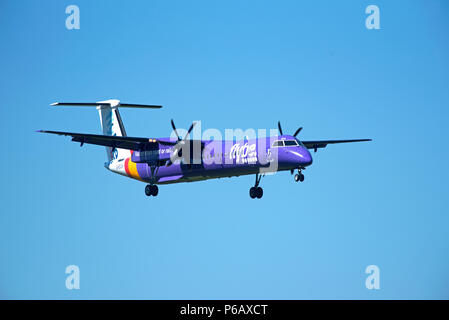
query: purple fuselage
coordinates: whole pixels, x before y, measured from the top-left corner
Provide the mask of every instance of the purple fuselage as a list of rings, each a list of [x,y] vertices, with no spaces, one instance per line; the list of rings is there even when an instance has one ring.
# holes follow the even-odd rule
[[[157,149],[150,150],[145,154],[136,150],[124,163],[127,175],[145,182],[157,184],[164,184],[196,181],[217,178],[296,169],[306,167],[312,164],[312,156],[306,147],[294,137],[289,135],[281,135],[274,137],[233,141],[213,141],[203,140],[196,145],[189,143],[190,147],[184,147],[181,156],[172,162],[169,161],[179,148],[161,143]],[[172,142],[176,140],[168,138],[161,138],[160,141]]]

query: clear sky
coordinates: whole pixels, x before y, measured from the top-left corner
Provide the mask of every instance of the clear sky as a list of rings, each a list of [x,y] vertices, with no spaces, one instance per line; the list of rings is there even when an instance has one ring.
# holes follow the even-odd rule
[[[81,298],[209,299],[334,299],[449,298],[449,200],[448,193],[449,9],[448,1],[110,1],[0,1],[0,65],[2,172],[0,230],[0,298],[76,299]],[[324,139],[373,138],[374,142],[331,146],[314,154],[314,164],[305,171],[305,183],[296,183],[288,171],[263,178],[264,198],[252,201],[247,193],[255,178],[251,176],[160,187],[158,198],[146,198],[143,183],[113,174],[102,167],[107,157],[103,147],[71,143],[69,138],[34,133],[38,128],[101,134],[98,115],[95,109],[53,108],[48,105],[55,101],[96,101],[114,98],[130,103],[163,104],[162,110],[121,110],[128,135],[150,137],[170,135],[170,117],[184,129],[194,120],[201,120],[203,129],[250,128],[274,129],[280,119],[286,133],[304,127],[299,137],[305,140]],[[365,288],[365,267],[374,264],[380,267],[380,291]],[[67,30],[65,8],[74,3],[80,8],[80,30]],[[380,8],[380,30],[367,30],[365,8],[372,3]],[[67,290],[65,268],[72,264],[80,267],[80,290]]]

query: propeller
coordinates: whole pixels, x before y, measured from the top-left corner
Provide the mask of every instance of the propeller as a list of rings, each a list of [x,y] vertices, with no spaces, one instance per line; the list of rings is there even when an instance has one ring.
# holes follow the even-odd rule
[[[282,127],[281,126],[280,121],[278,121],[278,128],[281,135],[283,135]]]
[[[300,133],[303,128],[304,127],[299,127],[295,132],[293,135],[295,137]],[[283,135],[282,127],[281,126],[280,121],[278,121],[278,128],[281,135]]]
[[[173,129],[173,130],[175,133],[178,139],[179,142],[181,139],[178,133],[175,125],[173,119],[171,119],[171,125]]]
[[[171,119],[171,125],[177,137],[178,141],[179,142],[175,145],[174,150],[169,160],[167,161],[166,166],[170,166],[178,157],[182,157],[182,146],[179,145],[185,145],[185,141],[193,129],[195,125],[195,122],[192,123],[183,139],[180,137],[178,133],[175,125],[173,119]]]
[[[295,132],[293,136],[296,137],[300,132],[303,128],[304,127],[299,127]]]
[[[193,128],[195,124],[196,123],[192,123],[185,136],[182,140],[178,133],[175,125],[173,119],[171,119],[171,124],[174,131],[178,139],[178,141],[186,140],[188,135],[190,134],[193,129]]]

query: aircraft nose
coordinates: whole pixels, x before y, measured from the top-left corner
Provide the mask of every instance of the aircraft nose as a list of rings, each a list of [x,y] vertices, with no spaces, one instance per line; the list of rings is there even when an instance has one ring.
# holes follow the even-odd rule
[[[311,165],[313,161],[312,157],[309,151],[306,149],[301,148],[301,149],[293,151],[292,149],[290,152],[288,153],[290,153],[292,157],[292,161],[298,164],[303,167]]]
[[[307,150],[305,150],[304,154],[303,152],[303,157],[302,162],[301,160],[303,166],[308,166],[312,164],[313,162],[313,160],[311,155],[309,151]]]

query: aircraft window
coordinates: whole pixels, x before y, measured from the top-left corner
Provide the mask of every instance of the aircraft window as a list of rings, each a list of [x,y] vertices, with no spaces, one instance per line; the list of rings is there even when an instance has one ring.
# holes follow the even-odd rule
[[[301,146],[305,148],[304,144],[298,139],[295,140],[299,143],[300,147]]]
[[[283,147],[284,145],[284,141],[280,140],[276,141],[275,141],[272,146],[275,147]]]
[[[298,146],[298,144],[296,140],[285,140],[287,141],[283,141],[285,142],[285,146]]]

